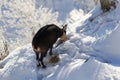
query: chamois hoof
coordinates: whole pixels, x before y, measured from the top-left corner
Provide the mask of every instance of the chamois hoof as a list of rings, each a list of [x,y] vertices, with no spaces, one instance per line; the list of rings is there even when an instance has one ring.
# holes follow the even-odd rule
[[[42,65],[42,68],[45,69],[47,67],[44,65]]]
[[[46,68],[46,66],[45,65],[41,65],[39,64],[41,63],[37,64],[37,67]]]
[[[37,64],[37,67],[46,68],[46,67],[43,63],[43,66],[39,61]]]
[[[37,67],[40,67],[41,66],[40,63],[37,63]]]

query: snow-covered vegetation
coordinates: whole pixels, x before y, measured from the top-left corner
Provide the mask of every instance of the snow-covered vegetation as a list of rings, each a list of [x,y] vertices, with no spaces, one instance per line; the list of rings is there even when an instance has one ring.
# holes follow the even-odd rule
[[[116,3],[116,8],[104,13],[102,12],[101,7],[99,0],[60,0],[62,1],[56,0],[0,0],[0,46],[0,57],[5,53],[5,54],[6,58],[0,61],[0,80],[120,80],[120,42],[119,44],[120,38],[120,1],[118,0],[117,5]],[[61,25],[66,23],[68,24],[67,33],[69,40],[62,44],[57,47],[53,47],[53,53],[59,54],[60,58],[59,62],[55,64],[51,64],[47,62],[49,56],[44,59],[44,61],[47,66],[46,70],[36,66],[36,60],[34,52],[32,49],[31,42],[32,38],[37,31],[43,26],[52,23],[53,23],[61,27]],[[5,50],[5,49],[9,50],[6,53]]]

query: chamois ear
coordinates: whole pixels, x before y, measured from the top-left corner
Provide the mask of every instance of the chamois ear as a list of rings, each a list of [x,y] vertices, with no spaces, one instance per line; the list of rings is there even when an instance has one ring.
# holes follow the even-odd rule
[[[63,26],[63,30],[65,30],[65,32],[67,28],[67,24],[66,24],[64,25]]]

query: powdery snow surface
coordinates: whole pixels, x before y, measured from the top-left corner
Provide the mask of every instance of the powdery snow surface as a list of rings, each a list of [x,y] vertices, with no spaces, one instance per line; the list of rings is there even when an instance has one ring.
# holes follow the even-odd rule
[[[35,56],[34,54],[30,54],[32,53],[32,48],[31,50],[30,44],[29,46],[25,46],[21,48],[18,48],[11,53],[7,58],[0,62],[2,63],[4,68],[1,68],[0,71],[0,75],[1,79],[0,80],[37,80],[36,66],[35,64],[36,62],[34,58]]]
[[[74,80],[72,79],[77,80],[81,79],[84,80],[120,80],[120,75],[119,77],[120,71],[120,67],[114,66],[113,65],[102,62],[101,62],[97,60],[93,57],[91,57],[83,53],[79,53],[79,49],[77,49],[76,45],[72,43],[68,42],[67,42],[57,47],[60,49],[54,49],[54,52],[58,52],[62,54],[60,54],[61,61],[56,64],[47,64],[47,68],[45,69],[43,69],[36,67],[35,55],[33,51],[32,52],[31,44],[29,44],[23,47],[19,48],[18,48],[11,53],[7,58],[2,61],[1,60],[1,64],[6,64],[0,70],[0,74],[1,80]],[[60,47],[62,48],[59,48]]]
[[[68,35],[69,40],[62,44],[57,47],[53,47],[53,53],[58,54],[59,54],[60,58],[60,60],[58,63],[54,64],[47,63],[47,56],[44,60],[44,61],[47,66],[46,70],[36,66],[36,61],[35,54],[32,49],[31,44],[26,45],[22,47],[20,47],[16,49],[8,56],[2,61],[0,61],[0,80],[120,80],[120,49],[119,51],[120,45],[119,43],[120,39],[120,21],[120,5],[118,2],[117,6],[118,5],[116,9],[106,13],[102,13],[100,8],[100,4],[97,5],[96,8],[91,11],[87,14],[86,15],[80,10],[82,18],[75,19],[72,23],[68,18],[68,24],[69,22],[67,37]],[[74,14],[76,13],[75,9],[70,15],[69,17],[75,15],[76,18],[78,16]]]

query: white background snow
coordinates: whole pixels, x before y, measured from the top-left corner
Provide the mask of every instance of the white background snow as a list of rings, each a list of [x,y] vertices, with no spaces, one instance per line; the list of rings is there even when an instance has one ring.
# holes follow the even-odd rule
[[[120,5],[120,1],[118,0],[117,7],[116,9],[105,13],[102,13],[99,2],[96,6],[93,0],[60,0],[62,1],[56,0],[4,0],[0,0],[0,8],[1,6],[0,15],[0,35],[5,38],[9,44],[10,54],[4,59],[0,61],[0,80],[120,80],[120,41]],[[58,54],[59,54],[60,58],[59,62],[55,64],[51,64],[47,63],[47,56],[44,60],[47,66],[46,70],[36,66],[36,57],[33,50],[32,51],[31,41],[33,36],[30,34],[32,34],[33,26],[36,33],[39,28],[40,28],[45,25],[52,23],[53,23],[60,26],[61,28],[61,25],[66,23],[68,24],[67,33],[69,40],[62,44],[57,47],[53,47],[53,53]]]

